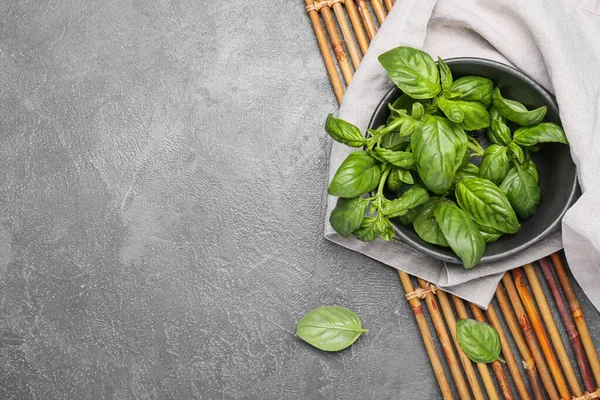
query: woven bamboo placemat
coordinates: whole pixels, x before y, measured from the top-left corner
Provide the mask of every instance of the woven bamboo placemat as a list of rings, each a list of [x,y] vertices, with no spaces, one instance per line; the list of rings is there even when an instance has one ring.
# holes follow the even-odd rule
[[[441,290],[428,282],[398,271],[401,283],[414,314],[428,356],[444,399],[454,399],[456,392],[459,399],[572,399],[579,400],[600,398],[600,362],[594,345],[564,262],[563,254],[559,252],[538,261],[536,265],[528,264],[506,273],[498,287],[494,299],[486,311]],[[305,4],[338,104],[342,100],[344,92],[378,28],[394,4],[391,0],[305,0]],[[491,324],[500,333],[502,354],[507,364],[496,361],[489,364],[472,363],[458,347],[455,331],[456,321],[462,318],[471,318]],[[569,343],[562,340],[560,331],[567,332]],[[544,284],[551,296],[544,294]],[[552,315],[560,316],[558,322]]]

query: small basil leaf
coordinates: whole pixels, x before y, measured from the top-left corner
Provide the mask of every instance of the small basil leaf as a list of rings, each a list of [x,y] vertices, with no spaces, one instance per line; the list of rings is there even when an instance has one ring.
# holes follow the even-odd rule
[[[506,195],[512,207],[520,219],[527,219],[533,215],[539,203],[541,195],[541,191],[538,185],[536,176],[532,173],[530,169],[523,166],[514,166],[508,173],[500,186],[500,188]]]
[[[461,123],[465,116],[463,111],[457,103],[447,99],[443,97],[438,97],[438,106],[444,113],[449,120],[455,123]]]
[[[385,161],[395,166],[406,169],[414,167],[414,162],[412,153],[408,152],[398,151],[393,151],[385,148],[377,147],[375,150],[376,155]]]
[[[438,202],[439,197],[432,197],[421,207],[412,221],[414,229],[418,236],[426,242],[444,247],[448,247],[448,243],[441,230],[434,215],[434,210]]]
[[[413,155],[418,172],[424,184],[428,189],[436,194],[444,194],[452,184],[457,170],[462,161],[467,144],[467,136],[462,129],[445,118],[437,116],[428,116],[419,129],[411,136],[411,144]]]
[[[420,119],[424,114],[425,110],[422,104],[418,102],[416,102],[412,104],[412,108],[411,117],[416,120]]]
[[[369,202],[365,199],[359,197],[352,199],[338,198],[336,206],[332,211],[329,220],[332,227],[337,233],[344,237],[349,237],[353,231],[357,229],[361,226],[368,203]]]
[[[451,89],[453,83],[453,79],[451,71],[449,67],[444,61],[441,57],[438,57],[438,66],[440,73],[440,77],[443,91],[447,91]]]
[[[503,98],[499,89],[497,87],[494,91],[492,96],[493,100],[493,104],[504,117],[520,125],[525,126],[536,124],[542,121],[545,116],[547,109],[545,105],[534,110],[528,111],[526,107],[521,103],[516,101]]]
[[[405,131],[402,127],[406,125],[406,121],[400,128],[400,130],[396,130],[388,133],[381,138],[380,147],[392,150],[399,150],[407,145],[410,141],[410,136],[408,135],[402,136],[403,129]]]
[[[449,246],[458,256],[462,261],[465,269],[472,269],[479,262],[485,251],[485,242],[476,225],[467,214],[452,202],[447,199],[435,206],[434,213],[437,222]]]
[[[342,163],[336,172],[328,188],[328,193],[333,196],[348,198],[355,198],[376,188],[382,175],[378,161],[369,155],[365,151],[359,150],[351,153]]]
[[[365,145],[366,139],[361,132],[359,128],[341,119],[336,118],[331,114],[329,114],[326,120],[325,127],[325,131],[336,141],[347,145],[351,147],[361,147]]]
[[[489,180],[480,178],[462,179],[457,183],[455,189],[455,195],[458,203],[463,210],[478,224],[484,227],[488,227],[503,233],[515,233],[519,228],[519,223],[512,207],[505,193]]]
[[[498,332],[488,324],[470,319],[459,319],[456,324],[456,334],[459,345],[461,349],[473,362],[480,363],[487,363],[495,361],[506,362],[500,357],[501,347],[500,338]]]
[[[325,351],[340,351],[352,345],[359,337],[363,333],[369,332],[362,328],[360,317],[355,313],[349,310],[339,306],[323,306],[313,310],[300,319],[296,327],[296,335],[301,339],[315,347]]]
[[[398,172],[399,168],[395,168],[390,171],[390,172],[387,178],[386,183],[387,186],[390,191],[395,192],[399,191],[403,185],[405,183],[400,179],[400,175]]]
[[[482,178],[487,179],[498,185],[500,184],[508,172],[510,165],[506,147],[492,144],[485,151],[479,167],[479,176]]]
[[[496,108],[492,106],[489,111],[490,119],[490,127],[486,130],[487,136],[492,143],[500,145],[504,145],[511,141],[511,135],[510,128],[505,124],[507,120],[499,112]]]
[[[438,69],[434,61],[428,53],[411,47],[400,46],[390,50],[378,56],[378,60],[386,71],[393,82],[406,94],[416,99],[426,99],[435,97],[441,91]]]
[[[410,185],[414,184],[414,180],[410,171],[402,169],[397,169],[398,178],[403,182]]]
[[[392,109],[397,111],[395,112],[400,112],[400,110],[405,110],[405,114],[412,109],[414,103],[417,102],[422,104],[424,108],[430,107],[431,101],[426,99],[415,99],[404,93],[399,98],[394,101],[390,107]]]
[[[377,220],[377,229],[380,233],[381,237],[386,241],[392,241],[395,232],[391,223],[388,218],[382,218]]]
[[[415,208],[424,203],[429,199],[429,195],[426,189],[418,185],[412,185],[400,198],[385,201],[380,212],[387,218],[393,218],[407,213],[409,209]]]
[[[407,213],[398,217],[398,219],[402,225],[408,225],[412,223],[418,214],[421,208],[422,207],[417,207],[407,211]]]
[[[460,100],[482,103],[486,108],[490,106],[492,101],[492,94],[494,87],[493,82],[489,79],[477,76],[466,76],[455,80],[449,92],[450,98]]]
[[[494,234],[482,231],[480,231],[480,232],[486,243],[491,243],[496,241],[503,235],[501,234]]]
[[[543,122],[535,125],[520,128],[515,131],[514,136],[514,142],[523,146],[532,146],[538,143],[556,142],[566,144],[568,144],[564,131],[561,127],[556,124],[548,122]]]
[[[406,137],[412,135],[415,131],[419,129],[420,125],[420,121],[412,118],[410,118],[405,121],[401,127],[400,132],[400,136]]]
[[[508,144],[508,148],[519,162],[524,162],[524,154],[522,148],[517,144],[513,142],[512,142]]]
[[[461,125],[465,130],[472,131],[482,129],[490,126],[490,119],[489,114],[485,106],[480,103],[476,102],[470,102],[459,100],[452,100],[459,105],[464,114],[464,118],[461,123]]]
[[[378,228],[377,218],[373,217],[365,217],[362,222],[360,227],[352,232],[353,236],[354,236],[359,240],[365,242],[369,242],[373,241],[380,236],[381,232]]]

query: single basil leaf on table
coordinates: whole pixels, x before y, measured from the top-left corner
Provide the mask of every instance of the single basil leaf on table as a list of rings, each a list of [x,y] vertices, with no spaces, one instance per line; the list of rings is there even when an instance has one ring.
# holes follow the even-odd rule
[[[360,318],[356,313],[340,306],[323,306],[313,310],[299,320],[296,327],[296,335],[301,339],[315,347],[325,351],[340,351],[352,345],[359,337],[363,333],[369,332],[363,328]]]
[[[347,199],[339,197],[337,201],[336,206],[332,211],[329,220],[332,227],[337,233],[344,237],[348,237],[351,236],[352,232],[361,226],[368,203],[367,199],[359,198]]]
[[[514,141],[518,144],[524,146],[532,146],[541,143],[556,142],[566,144],[568,143],[564,130],[556,124],[548,122],[542,122],[535,125],[520,128],[515,131],[514,136]]]
[[[401,46],[392,49],[378,56],[378,60],[394,83],[406,94],[416,99],[427,99],[435,97],[441,90],[439,74],[437,66],[431,56],[425,52],[411,47]]]
[[[418,236],[426,242],[444,247],[448,247],[448,243],[441,230],[434,215],[434,210],[438,202],[439,197],[432,197],[421,207],[418,210],[412,221],[413,227]]]
[[[444,61],[441,57],[438,57],[438,66],[440,73],[440,77],[442,88],[442,90],[447,91],[451,89],[453,83],[453,79],[451,71],[448,65]]]
[[[450,89],[448,95],[449,98],[459,100],[482,103],[486,108],[490,106],[492,102],[492,94],[494,87],[493,82],[489,79],[477,76],[465,76],[455,80]]]
[[[377,217],[365,217],[362,222],[360,227],[352,232],[352,235],[361,241],[366,242],[371,242],[380,236],[381,232],[377,223]]]
[[[377,147],[375,150],[375,154],[382,159],[387,162],[395,166],[406,169],[411,168],[414,166],[413,156],[411,152],[397,151],[393,151],[385,148]]]
[[[529,168],[517,165],[510,170],[500,186],[500,188],[506,195],[512,207],[520,219],[526,219],[532,216],[535,212],[540,200],[541,194],[541,190],[537,181],[537,177],[533,174]]]
[[[497,185],[499,185],[507,174],[510,167],[509,160],[507,153],[507,148],[503,146],[492,144],[485,151],[479,167],[479,176],[482,178],[487,179]]]
[[[329,114],[326,120],[325,126],[325,130],[334,140],[352,147],[361,147],[366,144],[366,139],[361,132],[359,128],[348,122],[335,117],[331,114]]]
[[[459,104],[453,101],[449,100],[442,96],[438,98],[438,103],[437,103],[439,107],[449,120],[455,123],[461,123],[465,116],[463,111]]]
[[[455,189],[455,195],[458,203],[463,210],[478,224],[484,227],[488,227],[503,233],[511,234],[517,232],[520,226],[515,213],[505,193],[489,180],[481,178],[462,179],[457,183]]]
[[[328,188],[328,192],[330,195],[347,198],[355,198],[376,188],[379,182],[381,175],[380,163],[365,151],[359,150],[351,153],[342,163],[336,172]]]
[[[463,129],[445,118],[438,116],[428,116],[419,129],[411,136],[411,146],[416,167],[425,187],[436,194],[444,194],[453,183],[456,171],[462,162],[467,143],[467,137]]]
[[[508,148],[514,156],[520,163],[524,162],[524,153],[522,149],[519,145],[514,142],[510,142],[508,145]]]
[[[454,203],[448,200],[444,200],[436,205],[434,212],[435,217],[440,229],[448,243],[449,247],[453,250],[462,261],[465,269],[471,269],[475,267],[485,252],[485,242],[481,234],[476,225],[467,214]]]
[[[461,349],[473,362],[480,363],[487,363],[495,361],[506,362],[500,357],[501,349],[501,344],[498,332],[488,324],[470,319],[459,319],[456,324],[456,334],[459,345]]]
[[[509,120],[523,126],[533,125],[542,121],[546,114],[547,107],[543,106],[530,111],[521,103],[517,101],[503,98],[499,89],[497,87],[492,94],[494,108],[497,108],[500,113]]]
[[[396,199],[384,201],[382,208],[380,211],[386,218],[394,218],[406,214],[409,210],[419,206],[424,203],[429,199],[429,195],[426,189],[418,185],[413,185],[400,197]]]

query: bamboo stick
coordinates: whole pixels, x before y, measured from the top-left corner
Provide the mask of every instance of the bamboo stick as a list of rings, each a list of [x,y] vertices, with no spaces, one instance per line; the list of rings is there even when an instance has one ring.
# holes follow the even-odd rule
[[[455,354],[442,317],[433,293],[430,292],[425,295],[425,301],[442,349],[461,400],[466,399],[471,399],[467,385],[462,374],[461,369]],[[423,279],[417,278],[420,288],[425,288],[430,284]]]
[[[372,19],[366,0],[356,0],[356,4],[363,23],[365,27],[369,40],[372,40],[376,33],[376,28]]]
[[[511,310],[510,305],[503,290],[499,284],[496,290],[496,297],[506,323],[521,355],[523,360],[523,366],[527,374],[528,380],[532,390],[534,398],[537,400],[544,400],[544,393],[542,387],[542,383],[538,374],[535,362],[533,358],[517,322],[514,315]],[[545,364],[541,363],[545,369]],[[545,375],[548,375],[547,370]],[[555,397],[558,397],[557,392]],[[551,379],[550,384],[552,385]]]
[[[454,399],[454,398],[438,354],[436,351],[434,342],[422,308],[420,300],[417,298],[409,299],[409,303],[413,312],[432,366],[441,391],[444,399]],[[399,270],[397,271],[406,294],[415,291],[409,275]]]
[[[384,0],[384,2],[388,12],[391,12],[393,5],[393,1],[391,0]]]
[[[500,388],[500,390],[505,400],[513,400],[515,399],[511,390],[510,385],[507,378],[501,363],[498,361],[491,362],[492,368],[496,377],[496,380]],[[470,308],[473,315],[476,320],[483,323],[487,323],[481,309],[475,305],[471,303],[469,303]]]
[[[570,397],[566,383],[563,377],[558,363],[552,351],[550,342],[546,333],[543,327],[542,322],[538,314],[532,297],[526,286],[525,280],[522,269],[519,268],[512,270],[512,272],[517,291],[526,310],[539,343],[546,360],[560,396],[564,399],[569,399]]]
[[[581,308],[569,279],[561,258],[558,253],[552,253],[551,259],[566,298],[569,303],[572,314],[591,368],[597,388],[600,387],[600,362],[585,320]]]
[[[599,388],[594,391],[589,393],[585,393],[585,394],[579,397],[574,397],[570,400],[585,400],[596,399],[600,398],[600,388]]]
[[[456,334],[456,320],[447,294],[443,290],[438,290],[437,293],[438,300],[443,312],[445,320],[451,335],[465,373],[471,389],[471,391],[475,400],[481,400],[485,399],[484,395],[475,372],[472,361],[468,357],[460,348]]]
[[[576,375],[566,350],[544,294],[534,268],[533,264],[525,264],[524,269],[532,291],[537,302],[538,308],[544,322],[558,358],[572,393],[577,397],[583,394]]]
[[[369,46],[369,42],[366,36],[365,31],[363,27],[357,10],[353,0],[345,0],[344,5],[345,3],[347,13],[350,20],[360,49],[363,55],[367,52]]]
[[[355,43],[343,8],[340,2],[333,2],[333,9],[345,42],[355,71],[361,62],[361,56],[357,47]]]
[[[338,103],[341,103],[343,98],[344,90],[331,53],[325,35],[317,10],[315,9],[313,0],[305,0],[306,9],[309,15],[313,28],[326,68],[328,74]]]
[[[486,312],[490,325],[494,327],[498,331],[500,339],[502,352],[507,366],[512,377],[520,399],[529,399],[531,398],[528,391],[514,355],[504,332],[504,330],[496,313],[495,309],[491,303],[490,303]]]
[[[571,316],[563,299],[560,293],[555,279],[552,272],[548,259],[544,258],[539,260],[543,275],[556,304],[562,321],[564,326],[567,331],[584,384],[585,388],[587,392],[593,392],[595,389],[592,376],[586,360],[581,340],[575,326]]]
[[[386,12],[381,1],[382,0],[371,0],[371,5],[372,3],[373,10],[378,20],[380,26],[382,24],[386,17]]]
[[[490,400],[500,400],[495,386],[490,374],[487,364],[481,363],[476,363],[479,372],[483,382],[485,388],[487,393]],[[457,314],[460,319],[468,319],[469,317],[465,305],[461,299],[453,295],[451,295]]]
[[[330,41],[337,59],[338,63],[346,84],[346,86],[349,85],[353,75],[347,55],[337,29],[334,19],[328,6],[321,7],[321,15],[326,28],[329,35]]]

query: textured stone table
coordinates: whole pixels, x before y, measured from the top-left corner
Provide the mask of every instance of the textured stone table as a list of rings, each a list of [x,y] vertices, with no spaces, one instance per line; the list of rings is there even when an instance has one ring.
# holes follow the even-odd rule
[[[393,269],[325,241],[322,236],[329,141],[322,129],[325,116],[337,107],[302,1],[278,0],[274,2],[140,1],[0,1],[0,399],[388,399],[439,398],[439,393],[411,312]],[[294,337],[296,320],[316,306],[339,304],[358,312],[371,332],[346,351],[331,354],[318,351]],[[594,334],[598,332],[598,314],[588,310]]]

